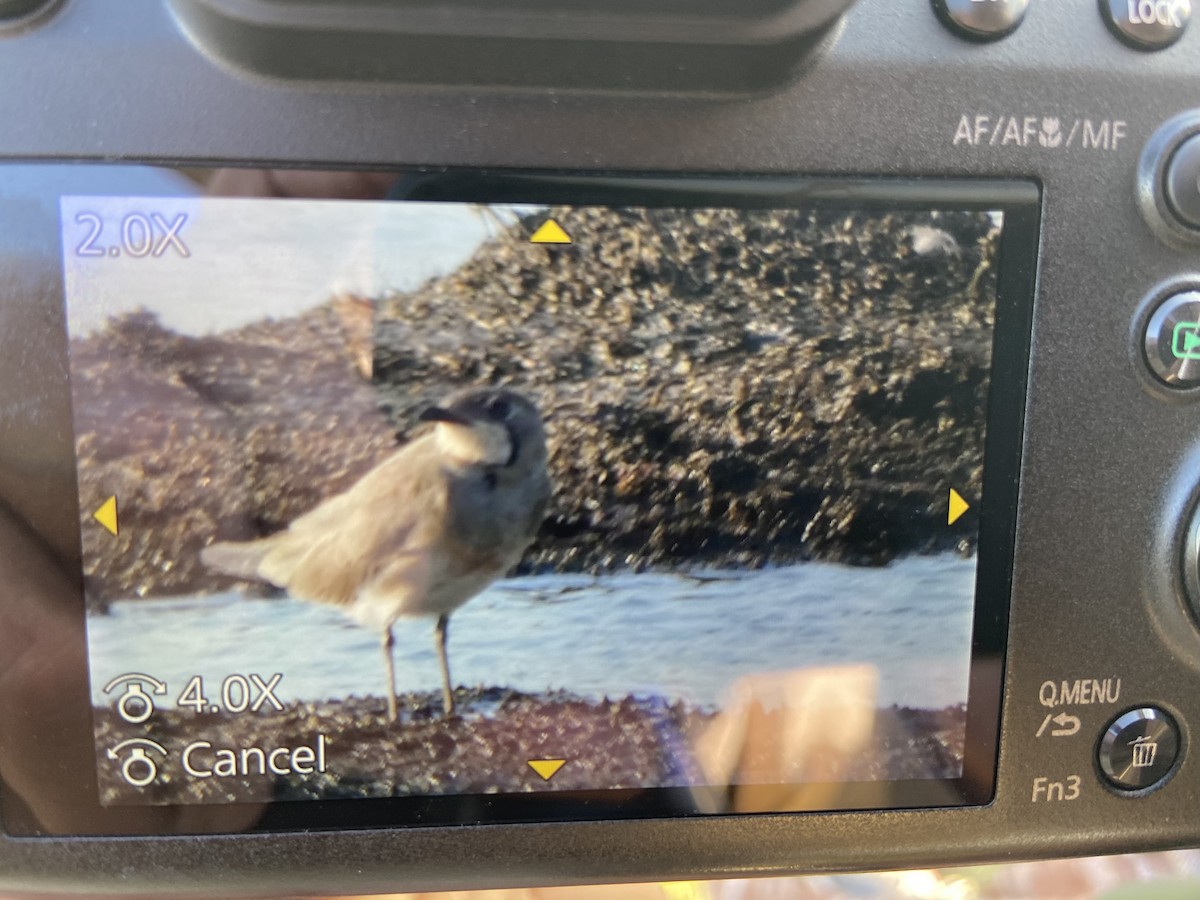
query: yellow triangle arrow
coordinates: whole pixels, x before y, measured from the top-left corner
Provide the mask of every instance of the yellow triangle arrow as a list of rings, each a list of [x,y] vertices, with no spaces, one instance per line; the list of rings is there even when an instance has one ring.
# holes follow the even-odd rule
[[[948,521],[948,525],[952,525],[971,507],[958,492],[954,489],[950,487],[949,492]]]
[[[572,244],[572,239],[554,219],[548,219],[536,230],[530,238],[530,243],[543,244]]]
[[[548,781],[562,768],[566,761],[565,759],[540,759],[536,760],[528,760],[528,764],[543,780]]]
[[[118,520],[117,499],[115,495],[111,495],[93,514],[93,518],[114,536],[117,536],[119,532]]]

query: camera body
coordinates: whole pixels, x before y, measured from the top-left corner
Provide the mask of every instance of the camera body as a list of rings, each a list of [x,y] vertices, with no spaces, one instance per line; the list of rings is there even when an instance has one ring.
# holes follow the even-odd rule
[[[1013,497],[1001,656],[993,662],[999,723],[987,799],[956,807],[553,820],[525,816],[460,826],[355,827],[142,837],[0,835],[0,884],[13,889],[183,891],[202,881],[216,892],[424,889],[904,867],[1182,847],[1200,843],[1200,764],[1191,741],[1200,713],[1197,506],[1200,495],[1200,386],[1189,329],[1200,280],[1200,217],[1195,216],[1200,53],[1185,3],[1151,10],[1173,42],[1152,50],[1128,35],[1139,24],[1109,25],[1114,4],[1069,0],[1043,4],[860,0],[847,11],[828,9],[814,40],[780,41],[752,28],[725,41],[792,58],[748,84],[700,73],[705,54],[688,55],[699,90],[648,65],[626,80],[614,76],[601,49],[579,63],[593,74],[564,89],[537,83],[536,73],[571,71],[576,44],[546,35],[545,57],[500,65],[499,87],[468,73],[442,84],[437,66],[370,74],[366,64],[304,79],[302,66],[254,66],[287,52],[257,23],[214,4],[73,1],[27,18],[0,36],[0,153],[5,166],[57,162],[397,171],[456,181],[454,200],[537,202],[538,190],[472,189],[472,179],[554,180],[552,203],[632,203],[661,189],[682,197],[693,183],[703,205],[717,188],[756,181],[808,183],[800,197],[888,195],[900,208],[960,185],[959,195],[1013,187],[1032,205],[1032,258],[1010,265],[1028,284],[1028,335],[1012,344],[1019,361],[992,374],[1021,388],[1005,426],[1020,464],[1003,473]],[[47,323],[25,305],[0,307],[5,500],[40,535],[77,534],[78,507],[62,485],[68,459],[36,464],[52,409],[62,406],[62,366],[23,353]],[[151,680],[112,689],[137,719],[159,698]],[[971,19],[992,4],[1024,19],[1015,27]],[[142,746],[125,760],[141,779],[155,749]],[[761,22],[778,24],[789,4],[763,5]],[[715,64],[737,72],[740,56],[713,50]]]

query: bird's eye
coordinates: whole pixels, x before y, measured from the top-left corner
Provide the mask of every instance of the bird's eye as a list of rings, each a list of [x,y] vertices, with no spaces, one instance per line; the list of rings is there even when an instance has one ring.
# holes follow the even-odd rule
[[[501,397],[496,397],[489,401],[486,408],[490,416],[494,419],[500,420],[507,419],[511,411],[511,406],[508,400]]]

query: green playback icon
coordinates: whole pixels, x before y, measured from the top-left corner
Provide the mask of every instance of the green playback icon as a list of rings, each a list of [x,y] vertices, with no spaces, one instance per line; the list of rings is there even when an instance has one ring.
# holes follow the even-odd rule
[[[1200,322],[1182,322],[1175,325],[1172,335],[1172,355],[1178,360],[1200,360]]]

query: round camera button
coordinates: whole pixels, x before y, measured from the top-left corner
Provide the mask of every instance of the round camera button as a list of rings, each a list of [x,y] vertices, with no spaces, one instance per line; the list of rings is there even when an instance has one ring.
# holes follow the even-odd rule
[[[940,19],[953,31],[961,36],[978,41],[996,40],[1009,34],[1021,24],[1029,7],[1029,0],[934,0],[934,8]]]
[[[1193,511],[1190,524],[1186,533],[1182,563],[1182,571],[1186,596],[1198,625],[1200,625],[1200,505]]]
[[[0,0],[0,20],[6,21],[26,18],[48,5],[47,0]]]
[[[1164,49],[1178,41],[1186,29],[1191,15],[1191,0],[1100,0],[1100,7],[1105,21],[1110,29],[1120,40],[1136,49],[1151,51]]]
[[[1158,380],[1169,387],[1184,390],[1200,387],[1200,291],[1185,291],[1166,298],[1154,311],[1147,324],[1144,339],[1144,351],[1147,364]]]
[[[1185,141],[1175,150],[1167,164],[1164,174],[1164,190],[1172,212],[1187,226],[1200,229],[1200,133]]]
[[[1179,755],[1181,743],[1178,727],[1172,718],[1162,710],[1148,706],[1129,711],[1116,718],[1103,733],[1098,750],[1098,760],[1101,771],[1109,784],[1120,791],[1135,792],[1146,790],[1156,786],[1165,780],[1173,770]]]

